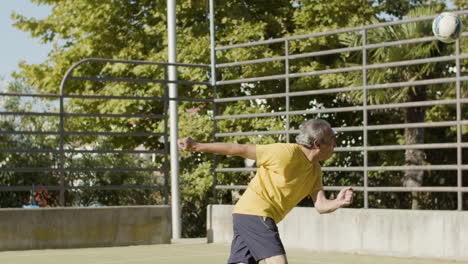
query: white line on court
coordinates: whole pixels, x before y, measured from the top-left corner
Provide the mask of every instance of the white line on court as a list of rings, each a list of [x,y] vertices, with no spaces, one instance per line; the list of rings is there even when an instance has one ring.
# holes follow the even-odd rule
[[[131,262],[131,263],[144,261],[160,259],[170,259],[181,258],[200,257],[206,257],[219,256],[223,256],[227,254],[222,254],[218,253],[220,254],[201,254],[193,255],[173,256],[159,256],[161,257],[156,256],[144,258],[140,258],[138,259],[132,258],[125,260],[108,261],[102,262],[93,262],[93,264],[101,264],[120,263],[126,263]]]
[[[105,253],[105,251],[109,251],[117,249],[116,247],[103,247],[99,248],[95,248],[90,251],[90,248],[56,249],[44,249],[51,252],[39,252],[35,250],[37,252],[31,252],[23,254],[10,254],[11,252],[0,252],[0,258],[21,257],[46,256],[55,256],[78,255],[82,255],[84,252],[88,255],[96,255]],[[154,246],[158,249],[164,248],[175,249],[181,252],[180,248],[183,248],[183,252],[192,253],[196,253],[200,251],[194,250],[186,250],[187,246],[191,246],[192,245],[164,244],[159,244],[158,245],[129,246],[123,247],[122,248],[134,250],[138,250],[140,252],[150,252],[154,251]],[[59,251],[63,250],[67,250],[67,252],[52,252],[56,250]]]
[[[79,250],[78,248],[76,252],[50,252],[38,253],[18,254],[19,255],[11,254],[4,254],[0,253],[0,258],[22,257],[26,257],[45,256],[58,256],[77,255],[82,255],[83,253],[83,251],[86,251],[86,254],[89,255],[95,255],[102,254],[102,252],[90,252],[85,250],[83,250],[79,252],[77,251]]]

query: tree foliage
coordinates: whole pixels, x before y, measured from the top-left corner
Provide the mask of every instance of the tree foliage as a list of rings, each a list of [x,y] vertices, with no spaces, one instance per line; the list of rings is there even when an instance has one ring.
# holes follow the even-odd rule
[[[46,19],[38,20],[13,13],[14,26],[45,42],[53,43],[54,47],[46,60],[38,64],[20,64],[21,71],[15,75],[42,93],[58,93],[61,81],[68,68],[81,59],[92,57],[154,61],[167,61],[166,1],[142,0],[76,0],[72,1],[54,0],[32,0],[34,3],[52,5],[52,13]],[[358,26],[384,20],[390,17],[402,18],[415,7],[431,5],[443,7],[443,1],[416,0],[412,1],[394,0],[306,1],[225,0],[216,2],[216,38],[218,46],[228,45]],[[201,153],[181,153],[181,180],[182,178],[184,236],[204,235],[205,207],[212,199],[212,184],[213,170],[212,155]],[[210,64],[210,50],[208,1],[188,1],[177,2],[177,50],[179,62]],[[164,113],[164,105],[161,101],[139,100],[97,100],[69,99],[66,106],[66,112],[109,113]],[[69,81],[64,89],[66,94],[164,96],[164,85],[105,82]],[[106,118],[74,118],[66,122],[68,130],[163,132],[164,121],[151,118],[118,119]],[[213,105],[188,102],[179,102],[180,137],[190,136],[199,141],[213,141]],[[164,68],[150,65],[139,66],[117,63],[90,63],[78,67],[73,75],[154,79],[164,79]],[[284,98],[245,100],[216,104],[216,115],[233,115],[245,113],[267,113],[284,110],[286,106]],[[286,117],[222,119],[217,121],[217,133],[277,130],[284,130]],[[283,56],[286,52],[283,43],[216,51],[218,63],[259,59]],[[284,73],[285,63],[277,61],[218,69],[217,81],[264,76]],[[348,47],[353,43],[345,42],[356,35],[345,33],[329,36],[303,39],[290,42],[287,52],[293,54]],[[352,54],[346,53],[293,60],[290,65],[290,72],[305,72],[344,67],[351,62],[359,63]],[[217,87],[216,97],[220,98],[285,92],[285,81],[264,81]],[[326,94],[325,95],[291,97],[291,110],[299,110],[348,106],[355,105],[357,96]],[[290,79],[290,91],[344,87],[350,84],[349,78],[341,73]],[[99,144],[110,148],[132,149],[139,146],[152,150],[165,148],[161,138],[114,138],[102,138]],[[291,116],[291,129],[297,128],[304,118],[320,117],[328,119],[335,127],[361,125],[362,119],[355,112]],[[179,85],[179,97],[213,98],[213,89],[204,85]],[[330,173],[324,180],[331,185],[362,185],[362,173],[352,173],[343,177],[342,173]],[[209,70],[205,68],[179,67],[178,78],[182,80],[206,81],[211,78]],[[244,137],[220,138],[216,140],[244,143],[269,143],[287,140],[281,136]],[[340,154],[326,163],[330,165],[353,166],[362,165],[360,153]],[[218,173],[218,184],[245,184],[251,175],[243,173]],[[362,139],[355,133],[340,134],[338,142],[345,146],[362,145]],[[244,160],[232,157],[218,157],[218,167],[244,167]],[[402,155],[391,153],[382,153],[383,165],[398,163]],[[91,144],[96,141],[96,137],[67,138],[67,143]],[[381,138],[385,143],[401,139],[401,133],[386,133]],[[388,113],[375,113],[375,117],[398,122],[398,117]],[[232,202],[233,192],[220,192],[218,198],[223,202]],[[376,184],[390,184],[384,177],[376,176]],[[434,107],[427,116],[436,117],[442,113]],[[113,181],[113,175],[101,175],[97,178]],[[380,59],[375,52],[376,60],[384,60],[390,53],[383,54]],[[362,206],[362,199],[356,199],[356,206]],[[143,196],[135,202],[146,203]],[[391,206],[393,200],[389,198],[386,205]],[[111,163],[124,161],[107,160]]]
[[[428,63],[385,68],[368,71],[368,85],[426,80],[431,79],[455,77],[455,62],[445,62],[439,63]],[[453,83],[443,83],[442,84],[411,86],[388,89],[377,89],[369,91],[367,98],[369,105],[411,102],[419,102],[431,100],[455,99],[455,87]],[[368,64],[397,62],[445,56],[449,56],[454,53],[454,45],[448,45],[437,41],[370,49],[368,53]],[[368,31],[367,38],[374,43],[380,43],[419,38],[430,35],[432,31],[431,21],[412,23],[391,27],[383,27]],[[381,110],[369,112],[369,125],[379,125],[393,123],[421,123],[429,121],[440,121],[452,119],[456,116],[446,116],[442,119],[426,119],[426,111],[440,111],[440,106],[418,106],[384,110],[386,116],[390,112],[400,116],[395,120],[382,119]],[[440,164],[438,158],[432,155],[426,155],[425,151],[420,149],[409,149],[405,151],[404,161],[399,164],[416,165]],[[425,132],[431,130],[420,128],[408,128],[400,135],[402,143],[408,145],[430,142]],[[401,179],[403,186],[414,187],[421,187],[425,182],[424,177],[425,171],[410,170],[405,172]],[[417,7],[408,13],[408,18],[414,18],[433,15],[441,12],[440,7]],[[386,143],[388,139],[385,135],[389,131],[381,130],[374,133],[378,137],[371,137],[369,145],[381,145]],[[362,73],[356,72],[347,76],[351,86],[362,86]],[[356,91],[351,93],[350,101],[363,102],[363,91]],[[412,209],[419,209],[419,204],[423,203],[419,194],[413,193]],[[362,42],[362,37],[348,39],[350,46],[360,46]],[[456,138],[456,131],[447,126],[444,135],[449,137]],[[353,65],[363,63],[361,54],[352,58]],[[451,112],[455,113],[455,105],[447,105],[446,107],[453,108]],[[388,185],[392,185],[393,178],[388,178]],[[455,186],[457,181],[451,181]],[[399,159],[392,159],[395,163]],[[379,22],[373,18],[374,23]]]

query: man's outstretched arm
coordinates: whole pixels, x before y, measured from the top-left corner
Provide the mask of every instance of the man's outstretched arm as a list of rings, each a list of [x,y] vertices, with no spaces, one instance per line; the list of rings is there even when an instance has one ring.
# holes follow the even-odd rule
[[[199,143],[195,141],[192,138],[188,137],[187,138],[179,139],[178,142],[179,147],[183,150],[191,152],[206,152],[224,155],[237,156],[243,157],[249,159],[256,160],[256,146],[251,144],[246,144],[224,143]]]
[[[314,206],[317,211],[321,214],[330,213],[341,207],[347,206],[351,204],[353,199],[353,192],[351,187],[346,187],[341,190],[336,199],[332,200],[327,199],[323,190],[318,190],[311,194],[311,196],[314,202]]]

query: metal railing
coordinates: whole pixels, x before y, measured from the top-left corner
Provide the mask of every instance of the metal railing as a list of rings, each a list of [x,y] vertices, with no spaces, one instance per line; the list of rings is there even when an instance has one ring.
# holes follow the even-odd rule
[[[362,125],[354,127],[334,127],[336,132],[346,132],[357,131],[362,132],[362,146],[346,147],[339,147],[334,150],[338,152],[358,151],[363,153],[363,165],[358,167],[324,167],[322,171],[356,171],[363,172],[363,186],[353,186],[354,190],[364,192],[364,209],[369,207],[368,192],[457,192],[457,210],[463,210],[462,199],[462,193],[468,192],[468,187],[462,187],[462,170],[468,170],[468,164],[463,164],[462,153],[462,148],[468,148],[468,143],[462,141],[462,126],[468,125],[468,120],[462,120],[462,104],[468,104],[468,98],[461,98],[461,82],[468,82],[468,76],[461,76],[460,61],[468,59],[468,54],[461,54],[460,39],[455,42],[455,55],[385,63],[368,64],[367,51],[372,49],[419,43],[430,42],[436,40],[434,36],[373,44],[369,44],[367,38],[368,30],[377,28],[431,20],[436,16],[424,17],[337,30],[325,32],[232,45],[216,47],[212,46],[213,50],[220,51],[264,45],[277,44],[283,44],[284,50],[284,55],[275,57],[217,64],[212,62],[212,68],[219,70],[232,67],[237,67],[262,63],[279,62],[285,63],[284,74],[280,74],[258,77],[215,81],[217,87],[235,84],[256,83],[274,80],[283,80],[285,90],[268,94],[220,98],[214,98],[215,104],[247,100],[285,98],[285,111],[272,111],[268,113],[250,114],[222,115],[215,112],[215,138],[220,138],[238,136],[271,135],[283,135],[288,143],[290,134],[298,134],[299,130],[291,129],[290,117],[295,115],[349,112],[362,112]],[[368,173],[372,171],[406,171],[409,170],[452,170],[457,171],[457,187],[375,187],[369,186]],[[421,149],[447,149],[452,148],[457,150],[457,164],[440,165],[408,166],[368,166],[368,152],[374,151]],[[456,105],[456,120],[427,123],[410,123],[379,125],[369,125],[368,120],[368,114],[370,110],[442,105],[449,104]],[[456,143],[435,143],[404,145],[369,146],[369,138],[368,131],[392,129],[450,127],[456,127],[457,133]],[[368,104],[368,92],[372,90],[449,83],[455,83],[456,98],[449,100],[440,100],[372,105]],[[436,62],[455,62],[455,77],[368,85],[368,71],[402,66],[419,65]],[[360,71],[362,75],[362,86],[346,87],[295,92],[290,91],[291,79],[309,76],[315,76],[327,74],[346,73]],[[290,111],[290,101],[291,97],[341,93],[362,90],[362,104],[354,106]],[[362,65],[356,66],[307,72],[290,73],[290,63],[294,60],[357,51],[362,53]],[[327,50],[297,54],[289,54],[290,41],[328,36],[353,32],[362,36],[362,42],[360,46]],[[276,131],[249,131],[222,133],[217,131],[216,121],[247,118],[268,117],[281,117],[285,117],[285,129]],[[214,181],[215,189],[240,190],[245,189],[247,185],[218,185],[217,173],[236,172],[255,172],[256,168],[217,168],[215,158]],[[343,186],[326,186],[325,190],[339,190]],[[468,10],[454,12],[460,15],[468,15]],[[468,32],[463,32],[460,38],[468,37]]]
[[[59,155],[56,167],[44,168],[0,168],[0,172],[59,172],[59,186],[0,186],[0,191],[15,192],[15,191],[48,190],[60,191],[59,203],[62,207],[66,204],[65,197],[65,191],[70,190],[119,190],[144,189],[159,190],[163,192],[165,204],[168,204],[168,177],[169,167],[168,158],[169,154],[168,145],[168,104],[169,100],[201,102],[211,102],[213,99],[177,98],[169,98],[167,84],[176,82],[180,84],[193,85],[210,85],[209,82],[186,81],[182,80],[172,81],[167,80],[167,67],[173,66],[210,68],[208,65],[196,64],[169,63],[129,60],[120,60],[93,58],[88,58],[75,63],[66,73],[61,83],[59,94],[0,93],[0,96],[31,97],[58,99],[60,103],[59,113],[39,112],[14,112],[2,111],[0,115],[23,116],[46,116],[59,118],[59,126],[57,131],[0,131],[0,135],[53,135],[59,137],[58,149],[35,149],[31,148],[19,149],[0,149],[0,152],[27,153],[55,153]],[[135,118],[142,118],[161,119],[164,123],[164,131],[159,133],[151,132],[123,132],[101,131],[68,131],[65,127],[66,118],[76,118],[77,117]],[[65,99],[74,99],[93,100],[97,99],[110,100],[142,100],[159,101],[164,104],[162,114],[145,114],[132,113],[118,114],[96,113],[65,113]],[[160,96],[151,96],[147,97],[135,96],[80,95],[66,93],[66,83],[70,80],[110,82],[146,83],[160,83],[164,85],[164,94]],[[125,171],[136,172],[140,171],[159,172],[163,174],[164,180],[164,185],[109,185],[97,186],[67,185],[65,178],[65,172],[90,172],[114,172]],[[77,168],[69,167],[65,158],[66,154],[84,154],[154,154],[163,156],[163,167],[151,168],[99,167],[95,168],[81,167]],[[133,149],[98,149],[92,150],[72,148],[69,144],[66,149],[65,137],[70,135],[85,136],[89,135],[96,136],[116,136],[143,137],[154,136],[163,138],[164,149],[141,150]],[[78,76],[72,75],[75,69],[86,63],[121,63],[135,65],[156,65],[164,68],[164,79],[119,78],[110,77]]]
[[[436,37],[427,37],[374,44],[367,43],[367,31],[376,28],[430,20],[435,16],[391,22],[319,33],[219,47],[215,47],[213,15],[212,13],[210,27],[212,32],[211,75],[211,82],[186,81],[182,80],[172,81],[167,80],[167,70],[168,66],[209,68],[210,65],[154,62],[130,60],[86,59],[73,65],[64,76],[60,88],[60,94],[38,94],[0,93],[0,96],[54,98],[60,101],[59,113],[19,112],[0,112],[0,115],[27,116],[48,116],[60,118],[58,131],[0,131],[0,135],[10,134],[17,135],[52,135],[59,136],[59,147],[55,149],[0,149],[0,152],[33,153],[55,153],[60,155],[57,166],[53,168],[0,168],[0,171],[23,172],[46,171],[58,172],[60,185],[54,186],[40,186],[41,189],[60,191],[60,204],[65,205],[65,191],[85,189],[110,190],[133,189],[154,189],[163,191],[167,204],[168,190],[168,125],[167,106],[169,101],[213,102],[213,114],[214,140],[225,137],[259,135],[284,135],[288,143],[290,135],[298,134],[298,130],[291,127],[290,117],[299,115],[347,112],[361,112],[363,121],[361,126],[335,127],[336,132],[362,132],[363,146],[337,147],[336,152],[363,152],[363,166],[347,167],[324,167],[323,171],[329,172],[350,171],[363,172],[363,186],[354,186],[354,190],[364,192],[364,208],[369,208],[368,197],[369,192],[457,192],[458,210],[462,210],[462,193],[468,192],[468,188],[462,186],[462,170],[468,170],[468,165],[463,164],[462,148],[468,148],[468,143],[462,142],[462,126],[468,125],[468,120],[462,120],[462,104],[468,103],[468,98],[461,98],[461,82],[468,82],[468,76],[461,76],[460,61],[468,59],[468,54],[460,54],[460,40],[456,40],[455,55],[378,64],[368,64],[367,50],[434,41]],[[457,187],[377,187],[369,186],[368,173],[374,171],[404,171],[407,170],[457,170]],[[70,186],[66,184],[65,173],[74,171],[158,171],[164,173],[164,185],[100,186]],[[442,105],[447,104],[456,105],[456,120],[427,123],[372,125],[368,123],[368,111],[380,109]],[[65,159],[67,153],[89,153],[100,154],[113,153],[156,154],[164,156],[164,166],[157,168],[72,168],[67,166]],[[396,166],[368,166],[368,153],[372,151],[404,150],[413,149],[453,149],[457,148],[457,163],[444,165]],[[447,83],[456,83],[456,99],[374,105],[367,104],[368,91],[373,90]],[[370,70],[412,65],[419,65],[436,62],[456,62],[456,77],[368,85],[366,76]],[[368,131],[413,128],[434,128],[436,127],[457,127],[457,141],[452,143],[436,143],[400,145],[370,146]],[[146,150],[129,149],[125,150],[88,150],[65,148],[64,137],[71,135],[146,136],[164,137],[164,149]],[[85,113],[65,113],[65,99],[79,99],[156,100],[164,103],[164,112],[159,114],[149,114],[127,113],[123,114]],[[73,117],[146,118],[162,119],[164,123],[164,131],[160,133],[149,132],[67,131],[64,126],[66,119]],[[74,95],[65,93],[66,82],[70,80],[111,82],[146,83],[162,83],[165,87],[163,96],[140,97],[134,96]],[[106,63],[122,63],[136,65],[154,65],[164,67],[165,79],[141,79],[87,76],[71,76],[78,66],[89,62]],[[328,50],[299,54],[289,54],[290,41],[327,36],[358,31],[362,36],[361,46]],[[362,65],[309,72],[292,73],[289,66],[293,60],[357,51],[362,52]],[[290,90],[291,81],[296,78],[329,74],[356,72],[362,72],[362,85],[357,86],[295,92]],[[298,97],[349,92],[362,90],[363,96],[362,105],[320,109],[291,110],[291,98]],[[242,48],[275,43],[284,44],[284,56],[235,62],[217,64],[215,52],[238,48]],[[285,98],[285,110],[268,113],[254,114],[219,115],[217,110],[220,103],[273,98]],[[285,129],[276,131],[247,131],[223,133],[218,132],[218,121],[235,119],[285,116]],[[284,74],[249,78],[216,81],[216,70],[277,61],[284,62]],[[217,88],[228,85],[267,81],[276,80],[285,81],[284,91],[260,95],[218,98]],[[166,89],[169,83],[192,85],[207,85],[213,87],[213,99],[170,98]],[[215,155],[214,161],[215,165],[213,183],[215,191],[222,189],[245,189],[246,185],[218,185],[217,173],[236,172],[254,172],[256,168],[217,168],[217,159]],[[0,186],[0,191],[30,191],[32,186]],[[326,186],[325,190],[338,191],[342,186]],[[458,15],[467,15],[468,11],[459,11]],[[464,32],[461,37],[467,37],[468,33]]]

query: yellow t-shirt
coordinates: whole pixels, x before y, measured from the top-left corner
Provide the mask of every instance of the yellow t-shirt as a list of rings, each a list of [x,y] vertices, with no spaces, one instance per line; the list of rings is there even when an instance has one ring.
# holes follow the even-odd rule
[[[254,215],[270,217],[278,223],[284,218],[289,211],[308,195],[317,190],[323,189],[321,171],[320,165],[311,163],[303,152],[300,145],[296,144],[292,144],[276,143],[278,144],[260,145],[256,145],[257,164],[258,168],[256,176],[250,182],[247,189],[237,203],[233,212],[234,213]]]

